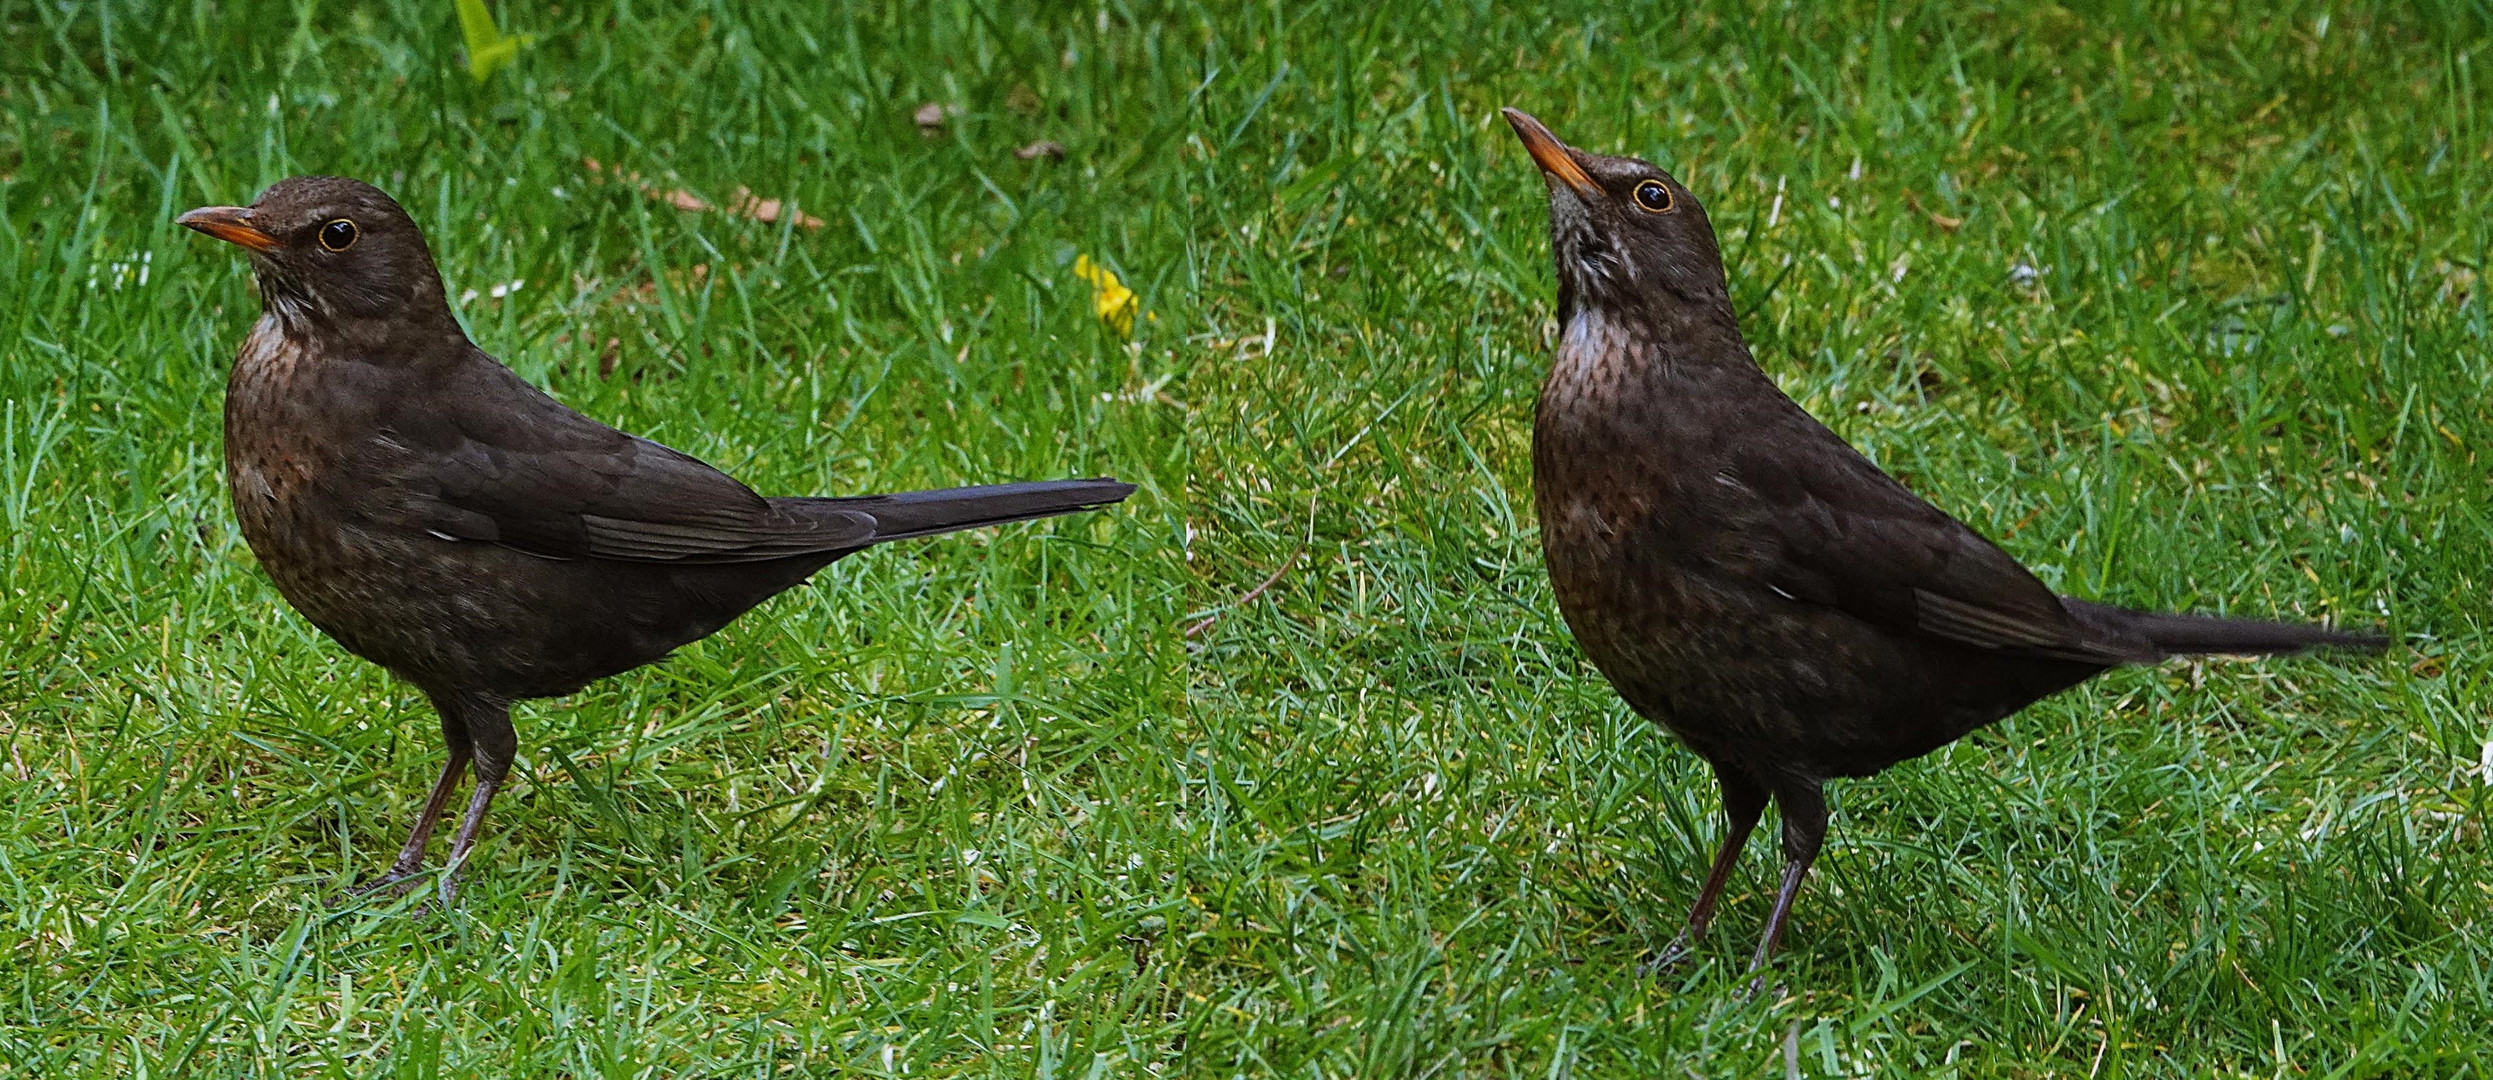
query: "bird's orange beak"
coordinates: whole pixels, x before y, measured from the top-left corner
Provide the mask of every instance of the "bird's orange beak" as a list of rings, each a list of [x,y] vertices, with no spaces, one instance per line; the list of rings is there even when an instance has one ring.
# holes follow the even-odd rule
[[[1534,117],[1510,106],[1501,110],[1533,159],[1545,174],[1566,184],[1581,197],[1590,198],[1599,194],[1601,190],[1574,159],[1570,150]]]
[[[252,211],[246,207],[212,206],[192,210],[176,218],[176,223],[217,239],[233,243],[257,252],[268,252],[283,246],[279,240],[251,224]]]

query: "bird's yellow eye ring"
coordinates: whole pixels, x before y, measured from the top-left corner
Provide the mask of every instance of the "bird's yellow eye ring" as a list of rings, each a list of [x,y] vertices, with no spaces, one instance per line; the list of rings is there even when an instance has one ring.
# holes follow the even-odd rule
[[[351,220],[342,218],[331,220],[322,226],[318,235],[319,242],[323,248],[331,252],[342,252],[354,244],[359,237],[359,230]]]
[[[1634,188],[1633,197],[1638,206],[1645,211],[1658,214],[1670,212],[1675,207],[1675,199],[1667,185],[1658,180],[1649,179],[1641,182]]]

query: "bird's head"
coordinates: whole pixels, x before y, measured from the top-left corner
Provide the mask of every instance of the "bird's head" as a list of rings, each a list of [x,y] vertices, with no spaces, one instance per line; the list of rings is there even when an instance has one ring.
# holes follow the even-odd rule
[[[178,217],[177,223],[248,250],[267,312],[293,325],[311,319],[335,325],[376,319],[420,323],[449,316],[440,278],[421,232],[399,204],[377,188],[356,180],[336,177],[293,177],[271,185],[250,207],[212,206],[193,210]]]
[[[1593,154],[1567,146],[1532,116],[1512,108],[1502,110],[1547,181],[1562,318],[1586,305],[1615,315],[1642,312],[1670,322],[1731,317],[1724,272],[1709,220],[1699,202],[1668,173],[1642,160]]]

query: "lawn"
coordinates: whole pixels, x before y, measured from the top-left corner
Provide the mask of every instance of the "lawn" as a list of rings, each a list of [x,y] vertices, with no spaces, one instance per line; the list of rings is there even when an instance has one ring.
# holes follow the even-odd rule
[[[47,1076],[2493,1076],[2493,627],[2492,10],[2479,1],[2401,6],[1714,4],[1676,13],[1627,5],[907,5],[494,5],[517,51],[479,80],[449,1],[148,6],[0,1],[0,1067]],[[1747,997],[1741,972],[1775,882],[1771,843],[1754,844],[1698,963],[1657,976],[1639,969],[1675,931],[1721,828],[1706,770],[1623,707],[1567,639],[1538,562],[1527,466],[1531,406],[1554,327],[1542,185],[1494,110],[1515,104],[1583,147],[1652,158],[1707,201],[1757,358],[1788,391],[1888,468],[2078,596],[2384,626],[2400,644],[2383,658],[2192,662],[2116,673],[1879,779],[1836,784],[1832,841],[1801,900],[1775,992]],[[452,910],[326,900],[387,862],[440,761],[430,708],[287,609],[236,534],[221,482],[221,380],[257,305],[242,259],[170,220],[307,171],[379,182],[424,225],[478,343],[580,410],[709,459],[770,493],[841,493],[1107,473],[1141,486],[1115,511],[891,547],[853,558],[665,663],[520,711],[521,760]],[[1098,318],[1086,255],[1139,295],[1131,333]]]

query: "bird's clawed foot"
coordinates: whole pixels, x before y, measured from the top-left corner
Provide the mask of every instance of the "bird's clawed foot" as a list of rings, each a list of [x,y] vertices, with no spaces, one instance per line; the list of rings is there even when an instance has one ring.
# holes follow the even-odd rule
[[[436,885],[434,898],[425,904],[428,909],[447,911],[451,908],[457,896],[456,877],[459,866],[459,862],[452,862],[441,874]]]
[[[343,889],[327,898],[326,906],[333,908],[343,907],[385,893],[392,898],[403,897],[421,887],[429,873],[420,866],[401,866],[393,867],[379,878]]]
[[[1653,978],[1658,977],[1684,964],[1695,952],[1696,938],[1684,931],[1653,957],[1638,966],[1639,978]]]
[[[1752,969],[1753,975],[1742,992],[1741,999],[1744,1003],[1754,1001],[1764,994],[1770,1000],[1781,997],[1783,988],[1774,984],[1775,968],[1770,964]]]

